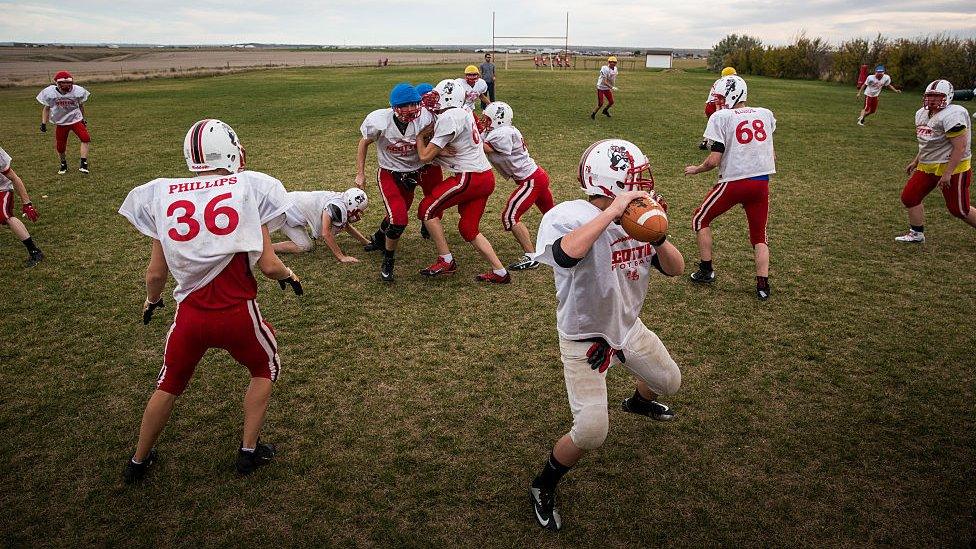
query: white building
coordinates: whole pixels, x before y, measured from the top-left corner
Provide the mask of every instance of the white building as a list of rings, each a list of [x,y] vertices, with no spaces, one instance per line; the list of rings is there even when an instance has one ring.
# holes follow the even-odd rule
[[[673,50],[648,50],[646,53],[646,59],[645,64],[646,68],[672,68]]]

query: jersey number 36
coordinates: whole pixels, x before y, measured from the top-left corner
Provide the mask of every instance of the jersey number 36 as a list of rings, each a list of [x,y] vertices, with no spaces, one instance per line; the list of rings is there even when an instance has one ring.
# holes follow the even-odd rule
[[[230,206],[218,206],[218,202],[232,198],[232,193],[225,193],[216,196],[207,204],[204,210],[204,224],[209,232],[218,236],[224,236],[233,232],[239,224],[239,213]],[[194,239],[200,233],[200,224],[193,216],[197,210],[195,204],[187,200],[179,200],[170,204],[167,209],[167,216],[172,216],[179,209],[183,210],[183,214],[176,217],[176,222],[187,227],[186,232],[179,232],[176,227],[169,229],[168,235],[173,241],[184,242]],[[222,215],[227,218],[227,224],[223,227],[217,226],[217,217]]]

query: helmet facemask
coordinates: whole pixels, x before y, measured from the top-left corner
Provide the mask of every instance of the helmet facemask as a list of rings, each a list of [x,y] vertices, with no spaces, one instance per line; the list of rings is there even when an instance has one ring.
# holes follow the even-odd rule
[[[480,75],[475,73],[473,74],[464,74],[465,80],[469,86],[474,86],[477,81],[480,77]]]
[[[421,113],[421,103],[412,103],[395,107],[393,108],[394,113],[399,120],[407,123],[411,122],[419,117]]]
[[[436,112],[439,108],[440,95],[436,90],[432,90],[422,95],[421,105],[431,111]]]

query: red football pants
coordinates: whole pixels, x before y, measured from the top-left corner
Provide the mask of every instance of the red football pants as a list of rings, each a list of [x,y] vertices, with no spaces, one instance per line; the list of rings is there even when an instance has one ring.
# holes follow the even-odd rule
[[[420,219],[425,221],[429,219],[441,217],[444,211],[450,207],[457,206],[460,217],[458,228],[460,235],[468,242],[472,241],[480,232],[480,220],[483,214],[489,197],[495,188],[494,173],[490,170],[482,172],[466,172],[458,173],[447,179],[433,189],[432,194],[424,197],[420,205],[418,212]]]
[[[502,215],[503,228],[507,231],[511,231],[513,226],[519,222],[524,214],[535,204],[543,214],[553,208],[554,202],[550,187],[549,177],[543,168],[539,167],[530,177],[519,182],[517,187],[510,196]]]
[[[55,131],[55,144],[57,152],[61,154],[65,153],[69,132],[74,132],[82,143],[90,143],[90,136],[86,126],[80,121],[70,125],[57,125]]]
[[[954,216],[960,218],[966,218],[970,209],[970,195],[969,190],[972,179],[972,169],[951,176],[949,185],[947,189],[941,189],[948,211]],[[919,205],[923,200],[938,184],[940,176],[915,170],[906,183],[901,195],[901,200],[904,205],[909,208]]]
[[[745,210],[750,234],[750,240],[753,246],[760,243],[767,244],[766,228],[768,216],[768,208],[769,184],[768,180],[750,179],[745,179],[720,183],[714,186],[708,194],[693,216],[692,227],[695,232],[710,226],[711,221],[737,204],[741,204]]]

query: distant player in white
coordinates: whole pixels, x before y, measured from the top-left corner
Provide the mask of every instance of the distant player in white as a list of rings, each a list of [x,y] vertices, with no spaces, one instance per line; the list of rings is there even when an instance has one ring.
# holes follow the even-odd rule
[[[596,85],[598,103],[595,109],[591,113],[591,119],[595,119],[596,114],[603,106],[605,97],[607,101],[607,105],[602,111],[605,116],[610,117],[609,109],[614,105],[613,91],[617,90],[616,84],[616,80],[618,72],[617,67],[617,60],[615,56],[608,57],[607,65],[601,67]]]
[[[336,241],[336,237],[341,230],[347,232],[362,244],[371,242],[351,224],[359,221],[368,203],[367,194],[361,189],[354,187],[342,193],[333,191],[295,191],[287,193],[291,204],[280,227],[270,227],[272,231],[279,230],[290,240],[274,243],[274,250],[279,253],[300,253],[312,251],[315,240],[322,239],[340,263],[358,263],[359,260],[344,253]]]
[[[768,280],[769,254],[766,230],[768,216],[769,178],[775,171],[775,155],[773,141],[776,121],[771,111],[764,108],[747,106],[747,83],[736,74],[724,78],[716,86],[717,111],[709,118],[704,135],[710,144],[711,152],[699,166],[685,166],[685,175],[699,174],[719,167],[718,180],[694,214],[693,223],[701,259],[698,270],[691,275],[692,281],[699,283],[712,283],[715,278],[712,262],[712,238],[710,226],[711,221],[737,204],[742,205],[746,213],[751,243],[754,249],[756,268],[756,295],[761,301],[770,298],[770,288]]]
[[[539,263],[529,256],[534,250],[532,239],[528,229],[520,219],[535,204],[543,215],[553,207],[553,198],[550,188],[549,176],[543,168],[539,167],[529,154],[522,134],[512,123],[514,114],[512,108],[506,103],[498,101],[488,105],[479,119],[479,127],[482,131],[483,146],[489,160],[496,170],[506,178],[516,182],[516,187],[509,197],[502,214],[502,224],[504,229],[511,232],[524,251],[523,258],[507,267],[515,271],[539,268]]]
[[[875,70],[874,74],[868,76],[863,85],[859,87],[856,97],[860,97],[862,90],[865,96],[865,102],[857,122],[859,126],[864,126],[866,117],[876,112],[881,92],[886,87],[897,93],[902,93],[892,85],[890,75],[885,74],[885,67],[882,65],[878,65]]]
[[[184,153],[189,170],[197,174],[191,178],[159,178],[131,190],[119,210],[140,232],[152,239],[152,251],[146,273],[147,296],[143,308],[143,323],[149,323],[155,309],[163,306],[162,292],[170,272],[177,284],[173,294],[177,307],[175,318],[166,338],[163,361],[154,392],[144,411],[136,450],[126,465],[123,476],[127,484],[141,480],[157,457],[154,446],[173,409],[177,398],[185,390],[199,361],[209,348],[224,348],[237,361],[249,369],[251,380],[244,398],[244,428],[236,466],[239,474],[248,474],[273,460],[274,446],[260,443],[258,437],[280,365],[274,331],[262,317],[256,301],[257,285],[252,272],[256,265],[266,277],[279,281],[283,290],[289,284],[297,295],[303,292],[297,277],[275,255],[266,224],[284,214],[290,205],[281,181],[260,172],[244,171],[244,150],[232,129],[219,120],[207,119],[193,124],[184,141]]]
[[[475,109],[475,103],[480,101],[483,106],[489,102],[488,91],[488,84],[481,77],[480,69],[474,65],[470,65],[465,68],[465,72],[463,81],[464,99],[463,108],[473,113]]]
[[[633,199],[651,197],[647,192],[653,185],[648,159],[633,143],[617,139],[600,141],[590,146],[580,160],[578,178],[587,199],[560,203],[544,215],[539,230],[535,259],[553,267],[558,304],[556,313],[558,336],[566,386],[573,419],[572,429],[555,443],[553,450],[529,490],[538,525],[551,530],[559,530],[562,524],[555,499],[557,482],[587,451],[601,447],[608,433],[609,423],[606,371],[613,364],[624,366],[638,379],[634,394],[622,402],[623,411],[670,421],[675,415],[667,406],[656,401],[659,395],[673,395],[682,383],[680,370],[657,335],[646,327],[639,317],[654,269],[668,276],[681,275],[685,264],[682,255],[666,238],[652,244],[635,241],[616,222]]]
[[[43,105],[40,132],[47,132],[47,122],[56,124],[55,146],[60,162],[58,173],[62,175],[67,172],[66,147],[69,132],[74,132],[80,140],[80,164],[79,171],[86,174],[90,171],[88,161],[91,140],[84,111],[84,103],[90,98],[90,93],[84,88],[74,84],[72,75],[66,71],[60,71],[55,76],[55,83],[43,89],[35,98]]]
[[[20,196],[22,204],[22,213],[34,223],[39,217],[38,211],[33,205],[22,180],[12,168],[12,157],[0,147],[0,225],[7,225],[27,249],[28,255],[26,262],[26,267],[33,267],[46,257],[34,242],[24,223],[13,214],[14,190]]]

